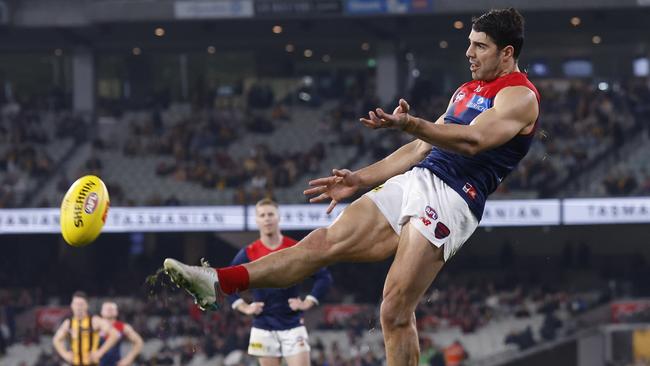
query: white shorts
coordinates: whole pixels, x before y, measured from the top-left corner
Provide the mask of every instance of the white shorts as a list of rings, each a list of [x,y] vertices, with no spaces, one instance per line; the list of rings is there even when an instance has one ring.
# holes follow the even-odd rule
[[[458,193],[427,169],[416,167],[403,174],[392,177],[382,185],[365,194],[377,205],[396,233],[400,234],[402,226],[409,222],[436,247],[444,246],[444,260],[451,258],[462,246],[475,230],[478,225],[478,221],[469,208],[467,204]]]
[[[310,347],[308,341],[308,336],[306,328],[303,325],[292,329],[273,331],[265,330],[253,327],[251,330],[248,354],[259,357],[285,357],[295,355],[304,352],[310,352]]]

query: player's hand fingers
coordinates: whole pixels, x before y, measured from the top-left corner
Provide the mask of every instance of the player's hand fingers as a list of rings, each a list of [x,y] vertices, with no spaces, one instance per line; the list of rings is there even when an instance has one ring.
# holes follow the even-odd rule
[[[368,119],[362,118],[360,118],[360,122],[365,126],[372,129],[375,129],[380,128],[374,122]]]
[[[322,194],[309,200],[310,203],[314,203],[321,202],[331,197],[326,193],[322,193]]]
[[[343,178],[347,177],[350,173],[350,171],[346,169],[333,169],[332,172],[333,175],[339,177]]]
[[[317,186],[319,187],[315,187],[304,190],[303,194],[304,193],[306,195],[312,195],[319,194],[323,193],[327,191],[327,186]]]
[[[378,116],[375,112],[371,111],[369,113],[370,118],[373,122],[379,126],[383,125],[382,124],[382,121],[380,117],[378,117]],[[378,108],[377,110],[379,110]]]
[[[385,112],[380,108],[377,108],[376,110],[376,114],[381,120],[388,121],[393,121],[395,117],[394,115],[390,115]]]
[[[410,111],[410,107],[408,103],[405,99],[400,99],[399,102],[400,107],[403,113],[407,113]]]
[[[332,199],[332,200],[329,205],[326,211],[327,214],[330,214],[334,208],[337,204],[338,203],[337,200]]]
[[[329,176],[330,177],[325,177],[314,179],[309,181],[309,186],[325,186],[334,183],[335,177]]]

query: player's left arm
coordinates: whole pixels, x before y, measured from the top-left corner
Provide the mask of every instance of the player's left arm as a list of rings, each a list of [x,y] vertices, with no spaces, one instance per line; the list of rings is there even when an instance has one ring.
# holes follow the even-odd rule
[[[322,268],[311,276],[314,280],[311,293],[302,300],[298,298],[289,299],[289,304],[292,310],[301,310],[303,311],[308,310],[313,307],[320,304],[320,302],[326,295],[333,282],[331,274],[327,268]]]
[[[469,125],[449,124],[436,124],[408,114],[389,115],[381,109],[377,109],[376,115],[362,121],[367,126],[373,128],[399,128],[424,141],[443,149],[468,156],[472,156],[482,152],[502,145],[514,137],[536,121],[539,113],[539,106],[535,93],[529,88],[522,86],[515,86],[502,89],[495,97],[493,107],[486,110],[478,115]]]
[[[143,340],[139,334],[128,324],[124,324],[123,333],[126,337],[132,344],[130,351],[119,361],[118,366],[128,366],[132,364],[140,353],[143,347]]]
[[[119,339],[119,335],[118,331],[114,328],[110,322],[98,316],[92,316],[92,325],[93,329],[97,330],[105,334],[106,334],[106,340],[99,349],[91,353],[91,358],[93,362],[98,363],[99,361],[105,354],[109,350],[116,344]]]

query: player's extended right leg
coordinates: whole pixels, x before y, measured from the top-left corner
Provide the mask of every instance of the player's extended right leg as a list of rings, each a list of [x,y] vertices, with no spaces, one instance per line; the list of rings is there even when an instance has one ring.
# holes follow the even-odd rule
[[[206,265],[200,266],[188,266],[174,259],[168,258],[163,262],[164,271],[177,286],[184,289],[193,296],[197,305],[203,310],[216,310],[223,301],[224,295],[220,288],[217,273],[214,269]]]
[[[187,266],[173,259],[165,259],[165,271],[176,284],[185,289],[196,298],[200,306],[207,307],[207,301],[213,298],[215,283],[219,284],[216,288],[228,294],[250,288],[285,288],[297,283],[314,273],[322,267],[339,262],[366,262],[383,260],[396,252],[399,238],[372,200],[364,196],[352,203],[330,227],[317,229],[294,246],[268,255],[260,259],[240,266],[218,269],[219,274],[206,274],[204,268],[196,266]],[[235,277],[244,274],[246,284],[242,286],[239,278],[229,278],[236,271]]]

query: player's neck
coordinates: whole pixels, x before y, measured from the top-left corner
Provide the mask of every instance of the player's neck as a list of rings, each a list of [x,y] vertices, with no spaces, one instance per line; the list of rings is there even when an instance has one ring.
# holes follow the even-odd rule
[[[281,245],[283,237],[279,231],[274,233],[266,235],[261,235],[260,239],[264,245],[265,246],[270,249],[275,249]]]
[[[514,63],[514,64],[507,67],[502,70],[497,74],[497,78],[516,72],[520,72],[519,68],[517,63]]]

